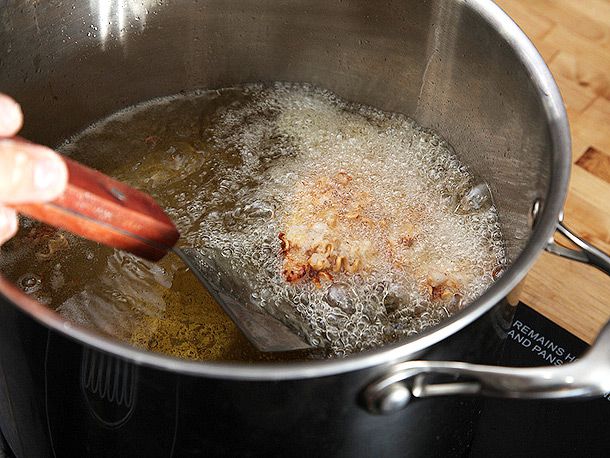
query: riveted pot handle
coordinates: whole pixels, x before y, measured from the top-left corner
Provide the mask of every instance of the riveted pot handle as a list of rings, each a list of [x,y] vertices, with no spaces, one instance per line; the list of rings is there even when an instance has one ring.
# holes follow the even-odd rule
[[[394,365],[388,373],[369,384],[363,393],[364,404],[369,412],[377,414],[389,414],[404,408],[414,398],[421,398],[452,395],[479,395],[502,398],[529,399],[552,399],[578,397],[593,397],[603,395],[610,391],[610,322],[608,322],[600,333],[593,346],[578,361],[560,366],[549,366],[528,368],[488,366],[459,362],[427,361],[407,361]],[[439,382],[432,379],[441,376],[449,377],[451,381]]]

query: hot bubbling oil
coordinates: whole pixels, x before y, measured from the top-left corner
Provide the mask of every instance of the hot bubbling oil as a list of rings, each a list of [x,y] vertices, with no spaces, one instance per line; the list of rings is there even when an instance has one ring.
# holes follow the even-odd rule
[[[252,302],[298,327],[312,343],[325,346],[329,354],[340,356],[378,346],[418,332],[437,323],[482,293],[504,265],[504,250],[496,212],[485,192],[472,195],[480,186],[441,139],[404,116],[346,102],[332,93],[304,85],[278,83],[270,86],[254,85],[194,93],[150,101],[114,114],[72,138],[59,148],[65,154],[152,194],[166,210],[182,232],[181,245],[202,248],[225,261],[249,291]],[[173,255],[153,264],[27,220],[19,236],[1,249],[0,268],[33,296],[72,321],[147,349],[193,359],[275,359],[283,355],[264,355],[253,349],[210,297]],[[400,255],[406,262],[398,269],[394,257],[372,256],[365,269],[353,273],[341,271],[316,284],[305,279],[289,284],[283,274],[283,257],[278,235],[295,222],[295,208],[303,212],[302,219],[315,219],[317,208],[307,201],[309,186],[321,177],[330,177],[347,173],[355,188],[350,193],[366,193],[366,218],[396,225],[412,219],[417,236]],[[425,283],[438,276],[460,279],[460,303],[434,301]],[[380,253],[385,250],[379,227],[354,235]]]

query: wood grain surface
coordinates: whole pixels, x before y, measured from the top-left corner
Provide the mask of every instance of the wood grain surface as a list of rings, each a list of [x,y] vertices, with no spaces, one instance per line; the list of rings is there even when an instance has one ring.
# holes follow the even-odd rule
[[[564,223],[576,233],[606,252],[610,252],[610,0],[496,0],[497,4],[508,13],[529,37],[545,59],[557,82],[567,108],[571,130],[573,167],[569,193],[565,207]],[[610,317],[610,278],[594,268],[544,253],[534,267],[526,281],[522,300],[569,331],[588,342],[592,341],[601,327]]]

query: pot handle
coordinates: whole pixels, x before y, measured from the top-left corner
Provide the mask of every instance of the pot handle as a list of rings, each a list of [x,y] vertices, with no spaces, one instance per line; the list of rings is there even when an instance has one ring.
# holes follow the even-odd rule
[[[368,412],[376,414],[389,414],[405,408],[413,397],[418,398],[453,395],[481,395],[500,398],[529,399],[552,399],[578,397],[596,397],[610,392],[610,321],[601,331],[592,347],[579,359],[574,362],[559,366],[529,367],[505,367],[481,365],[459,362],[427,361],[408,361],[396,364],[388,373],[371,383],[363,392],[363,400]],[[431,377],[448,376],[455,380],[458,376],[461,381],[440,382],[432,381]]]
[[[431,361],[407,361],[394,365],[389,372],[368,385],[363,392],[363,402],[368,411],[375,414],[389,414],[405,408],[413,397],[418,398],[453,395],[479,395],[502,398],[527,399],[552,399],[578,397],[596,397],[610,392],[610,320],[603,328],[591,348],[577,361],[559,366],[529,367],[510,367],[490,366],[459,362]],[[564,247],[551,239],[546,248],[549,252],[574,260],[590,264],[610,275],[610,257],[571,232],[560,220],[556,230],[582,249],[575,250]],[[442,377],[451,381],[438,381]]]
[[[553,239],[549,241],[546,247],[547,251],[562,257],[581,262],[590,264],[595,267],[610,275],[610,256],[576,235],[565,226],[560,219],[556,230],[563,235],[573,243],[578,246],[582,250],[576,250],[565,247],[559,244]]]

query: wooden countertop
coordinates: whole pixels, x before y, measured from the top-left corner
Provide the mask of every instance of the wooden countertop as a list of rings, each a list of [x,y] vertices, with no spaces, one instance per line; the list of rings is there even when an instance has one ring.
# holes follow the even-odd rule
[[[496,0],[497,4],[509,14],[531,39],[546,61],[558,84],[566,105],[571,129],[573,166],[570,188],[564,212],[564,221],[573,231],[606,252],[610,252],[610,0]],[[587,342],[591,342],[599,330],[610,317],[610,278],[594,268],[544,253],[527,278],[522,300],[549,318]]]

